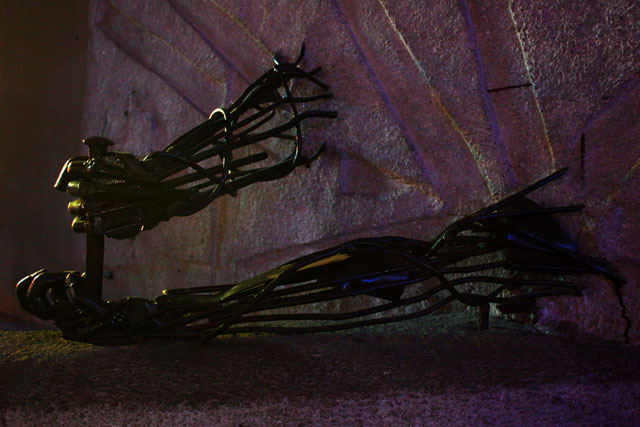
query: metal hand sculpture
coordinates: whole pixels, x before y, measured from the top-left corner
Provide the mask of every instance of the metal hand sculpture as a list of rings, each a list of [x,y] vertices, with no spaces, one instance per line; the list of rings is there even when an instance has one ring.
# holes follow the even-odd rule
[[[215,111],[209,120],[182,136],[164,150],[141,159],[125,153],[105,153],[106,140],[89,140],[90,157],[69,159],[55,187],[82,198],[70,204],[76,231],[88,232],[87,273],[39,271],[21,280],[16,287],[22,308],[43,319],[54,319],[66,339],[105,344],[131,343],[138,339],[163,337],[210,339],[218,335],[248,332],[294,333],[337,330],[424,316],[456,300],[480,308],[480,327],[487,328],[490,303],[506,313],[535,311],[537,298],[558,295],[580,295],[580,288],[568,276],[586,273],[601,275],[619,285],[623,280],[603,262],[580,255],[572,241],[552,218],[551,214],[581,210],[582,206],[542,208],[524,196],[563,175],[565,168],[502,200],[451,224],[431,242],[391,236],[354,240],[329,249],[303,256],[238,284],[166,290],[155,300],[129,298],[119,301],[103,301],[99,281],[102,274],[101,235],[117,238],[129,237],[175,215],[188,215],[198,211],[222,194],[232,194],[250,183],[281,178],[299,165],[314,160],[300,155],[301,121],[308,117],[335,117],[335,112],[323,111],[298,112],[298,105],[330,97],[328,93],[306,98],[292,97],[290,83],[294,79],[309,80],[325,90],[325,85],[298,67],[301,57],[294,63],[277,65],[249,87],[232,107]],[[231,150],[257,143],[271,136],[295,141],[295,148],[289,157],[273,166],[243,170],[239,169],[266,158],[265,153],[233,159]],[[371,306],[350,312],[309,312],[308,305],[366,294]],[[289,106],[293,115],[287,122],[259,132],[273,118],[275,108]],[[221,164],[205,168],[197,162],[218,155]],[[189,167],[195,170],[187,175],[170,176]],[[469,288],[469,284],[482,284],[485,291]],[[304,306],[305,310],[296,312],[294,308]],[[284,313],[279,309],[295,307]],[[392,312],[402,307],[402,314]],[[286,134],[293,128],[295,135]]]
[[[300,152],[302,137],[301,122],[308,118],[336,118],[335,111],[300,110],[310,102],[331,98],[328,87],[314,77],[319,67],[308,73],[299,68],[304,52],[304,47],[295,63],[278,63],[248,87],[238,100],[228,107],[215,109],[209,119],[180,137],[163,150],[140,159],[128,153],[105,151],[113,142],[101,137],[88,138],[85,142],[90,148],[89,157],[75,157],[66,162],[54,187],[80,198],[70,203],[69,210],[75,217],[72,226],[75,231],[99,234],[118,239],[131,237],[175,216],[188,216],[206,207],[216,198],[225,194],[236,195],[239,189],[260,181],[274,180],[286,175],[299,165],[307,164],[316,158],[320,151],[307,158]],[[268,166],[248,168],[269,158],[266,150],[235,159],[234,151],[259,143],[270,138],[293,141],[293,148],[287,157]],[[292,96],[292,84],[298,80],[308,80],[323,90],[321,94],[305,97]],[[290,117],[283,119],[275,115],[284,107],[290,108]],[[219,164],[206,167],[202,163],[219,157]],[[178,175],[189,168],[194,170],[190,173]]]

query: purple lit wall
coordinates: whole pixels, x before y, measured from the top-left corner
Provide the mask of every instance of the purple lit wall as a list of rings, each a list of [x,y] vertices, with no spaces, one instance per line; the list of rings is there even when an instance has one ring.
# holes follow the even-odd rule
[[[559,168],[569,166],[567,177],[532,196],[543,204],[586,204],[585,211],[558,219],[586,254],[607,258],[629,282],[622,288],[622,301],[632,325],[630,341],[640,343],[640,226],[638,222],[640,170],[640,6],[633,0],[601,2],[549,1],[458,1],[400,2],[340,0],[295,2],[207,1],[158,0],[144,2],[92,1],[89,14],[89,40],[82,136],[101,135],[116,141],[116,149],[143,155],[161,148],[208,116],[212,109],[229,103],[255,78],[268,68],[275,53],[293,59],[304,40],[307,46],[306,67],[323,66],[322,78],[336,95],[330,106],[340,113],[337,121],[304,123],[308,144],[328,143],[327,151],[309,168],[300,168],[285,179],[244,189],[237,197],[220,199],[195,216],[174,219],[129,241],[108,241],[105,267],[114,277],[104,283],[107,298],[135,295],[154,298],[164,288],[236,282],[297,256],[361,236],[399,235],[427,240],[452,221]],[[625,325],[619,301],[610,283],[584,276],[579,279],[588,289],[582,298],[561,298],[544,302],[541,321],[550,326],[577,325],[578,330],[621,341]],[[45,217],[64,209],[65,196],[51,192],[46,211],[31,213]],[[55,230],[55,239],[63,241],[72,233],[66,228]],[[40,260],[36,266],[20,264],[24,275],[48,263]],[[65,145],[69,157],[84,148]],[[59,169],[63,158],[45,167]]]

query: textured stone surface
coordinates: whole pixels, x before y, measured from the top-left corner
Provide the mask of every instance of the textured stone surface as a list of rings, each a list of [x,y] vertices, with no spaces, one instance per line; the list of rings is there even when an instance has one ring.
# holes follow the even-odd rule
[[[491,320],[495,328],[478,333],[474,320],[459,314],[433,316],[415,321],[370,328],[353,333],[277,337],[265,336],[219,339],[210,342],[148,342],[130,346],[104,347],[65,341],[55,332],[0,332],[0,422],[9,425],[40,424],[76,424],[79,420],[86,425],[275,425],[505,425],[634,425],[640,413],[640,349],[583,336],[549,335],[497,319]]]
[[[521,184],[534,181],[541,171],[553,171],[556,167],[555,157],[551,144],[544,128],[543,119],[537,105],[530,78],[527,71],[521,47],[515,31],[515,24],[511,18],[506,2],[484,2],[468,1],[469,12],[486,82],[486,89],[494,116],[497,137],[502,139],[517,183]]]
[[[589,121],[601,111],[619,87],[638,73],[640,66],[640,11],[637,2],[630,0],[602,3],[578,3],[570,1],[547,1],[539,3],[534,9],[527,1],[510,1],[510,10],[523,51],[527,68],[529,72],[549,136],[556,151],[560,164],[576,164],[572,159],[578,158],[578,142],[581,131]]]
[[[159,148],[204,119],[210,110],[232,101],[248,83],[268,67],[273,55],[294,58],[304,40],[308,48],[304,67],[323,66],[320,77],[330,85],[336,97],[325,105],[338,111],[340,119],[310,121],[303,124],[308,151],[327,141],[327,151],[309,168],[300,168],[284,179],[243,189],[237,198],[222,198],[197,216],[175,219],[129,242],[107,243],[106,269],[114,273],[109,296],[154,295],[164,288],[241,280],[296,256],[359,236],[393,234],[428,239],[453,220],[560,167],[571,166],[567,177],[534,195],[535,200],[556,205],[585,202],[585,211],[558,218],[587,255],[607,258],[628,280],[620,291],[635,343],[640,342],[638,266],[640,231],[638,224],[638,94],[640,63],[640,6],[631,0],[584,4],[566,0],[535,3],[521,1],[487,2],[473,1],[397,2],[348,0],[293,2],[205,1],[159,0],[147,2],[101,1],[92,2],[88,76],[83,133],[107,136],[117,142],[116,148],[142,155]],[[589,288],[584,297],[559,299],[545,303],[542,319],[548,325],[576,324],[578,329],[620,340],[627,324],[613,285],[587,276],[578,280]]]

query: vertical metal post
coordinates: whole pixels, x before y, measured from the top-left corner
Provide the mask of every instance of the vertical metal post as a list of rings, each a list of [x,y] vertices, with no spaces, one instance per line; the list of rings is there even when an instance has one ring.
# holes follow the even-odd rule
[[[482,330],[487,330],[489,327],[489,321],[490,307],[489,303],[483,303],[478,306],[479,312],[479,316],[478,320],[479,326],[479,330],[484,331]]]
[[[93,296],[102,299],[102,294],[103,261],[104,259],[104,238],[103,234],[94,232],[90,223],[86,235],[86,281],[89,288],[94,294]],[[89,147],[88,158],[93,158],[102,156],[106,154],[109,146],[113,145],[113,142],[105,138],[99,137],[91,137],[82,142]]]

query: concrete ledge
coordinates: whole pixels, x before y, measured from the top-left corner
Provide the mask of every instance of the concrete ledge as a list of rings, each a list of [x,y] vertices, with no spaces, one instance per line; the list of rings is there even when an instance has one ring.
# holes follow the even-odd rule
[[[640,349],[586,337],[547,334],[492,318],[492,330],[478,332],[472,317],[456,314],[432,316],[414,321],[344,333],[296,336],[263,336],[224,338],[206,344],[191,342],[148,342],[131,346],[103,347],[64,341],[56,331],[0,331],[0,407],[3,425],[77,424],[104,425],[267,425],[279,424],[346,425],[426,425],[435,424],[550,425],[633,425],[640,416]]]

